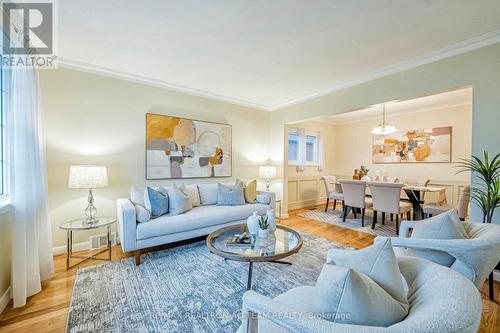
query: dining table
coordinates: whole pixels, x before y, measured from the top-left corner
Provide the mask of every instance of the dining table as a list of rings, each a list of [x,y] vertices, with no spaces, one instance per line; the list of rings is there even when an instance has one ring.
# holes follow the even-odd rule
[[[417,185],[405,184],[401,189],[407,194],[408,200],[412,205],[413,209],[413,220],[419,220],[423,219],[423,210],[422,208],[424,193],[429,192],[434,193],[446,190],[444,187],[422,186]],[[351,208],[347,212],[348,215],[351,209]],[[343,218],[343,212],[340,217]],[[369,194],[366,196],[371,197],[371,195]],[[335,183],[340,185],[340,182]]]

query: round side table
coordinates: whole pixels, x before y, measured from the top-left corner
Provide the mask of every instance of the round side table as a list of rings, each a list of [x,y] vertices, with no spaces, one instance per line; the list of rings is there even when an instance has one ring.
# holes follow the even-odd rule
[[[59,226],[60,229],[66,230],[67,234],[67,247],[66,270],[68,270],[73,267],[89,259],[102,260],[111,261],[111,225],[116,222],[116,218],[112,217],[96,217],[97,221],[90,223],[87,222],[86,218],[77,219],[64,223]],[[73,243],[73,231],[88,230],[101,228],[106,226],[107,230],[107,247],[89,256],[75,256],[72,249]],[[70,265],[70,259],[75,258],[84,259],[73,265]],[[100,254],[107,251],[109,252],[107,258],[99,257],[96,256]]]

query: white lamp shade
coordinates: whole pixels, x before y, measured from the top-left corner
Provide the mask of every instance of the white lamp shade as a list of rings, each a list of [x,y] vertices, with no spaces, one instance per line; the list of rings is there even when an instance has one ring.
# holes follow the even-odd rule
[[[259,177],[264,179],[268,179],[275,178],[276,176],[276,167],[274,166],[260,166],[259,169]]]
[[[107,168],[105,166],[85,165],[70,166],[70,171],[68,185],[69,188],[83,188],[90,189],[106,187],[108,186]]]

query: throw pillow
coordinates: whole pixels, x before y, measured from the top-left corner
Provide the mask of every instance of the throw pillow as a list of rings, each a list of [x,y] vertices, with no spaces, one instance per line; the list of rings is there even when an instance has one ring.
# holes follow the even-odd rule
[[[357,251],[351,251],[335,249],[330,250],[327,255],[327,264],[331,264],[353,269],[366,275],[379,285],[396,300],[406,306],[406,310],[409,307],[400,270],[391,242],[390,238],[376,238],[374,245]]]
[[[143,207],[145,207],[144,198],[145,188],[143,187],[131,186],[130,189],[130,201],[135,205],[139,205]]]
[[[145,208],[139,205],[135,205],[136,216],[136,220],[137,222],[142,223],[149,221],[151,218],[151,213]]]
[[[198,189],[198,187],[196,184],[188,185],[184,185],[183,183],[183,191],[187,192],[189,194],[191,202],[193,207],[197,207],[201,205],[200,197]]]
[[[443,213],[416,223],[411,234],[411,238],[424,239],[463,239],[467,238],[467,234],[463,225],[459,219],[456,211],[453,209]],[[407,254],[429,260],[441,265],[450,267],[456,259],[452,256],[443,252],[431,250],[422,250],[408,249]]]
[[[169,205],[170,203],[169,215],[178,215],[188,211],[192,209],[192,204],[189,195],[185,192],[181,190],[181,188],[174,184],[169,192]]]
[[[217,204],[217,194],[218,196],[217,188],[217,184],[198,184],[199,193],[200,197],[201,205],[213,205]]]
[[[363,273],[350,268],[340,266],[325,264],[311,296],[314,302],[310,302],[309,311],[327,320],[334,322],[343,324],[388,327],[403,320],[408,314],[408,303],[401,303],[394,299],[386,290],[367,275]]]
[[[256,202],[257,190],[257,181],[255,180],[250,181],[247,185],[242,181],[240,179],[236,179],[236,183],[235,184],[241,183],[243,184],[243,188],[245,200],[248,203],[254,203]]]
[[[226,206],[245,205],[245,200],[243,190],[243,184],[241,182],[236,185],[232,186],[227,186],[219,183],[217,184],[218,190],[217,196],[218,194],[217,205],[220,206]]]
[[[159,190],[156,190],[150,187],[147,187],[144,196],[144,203],[147,210],[151,212],[151,218],[155,218],[168,213],[169,209],[169,197]]]
[[[256,202],[260,204],[262,204],[269,205],[271,201],[271,197],[269,195],[265,194],[258,194],[256,197]]]

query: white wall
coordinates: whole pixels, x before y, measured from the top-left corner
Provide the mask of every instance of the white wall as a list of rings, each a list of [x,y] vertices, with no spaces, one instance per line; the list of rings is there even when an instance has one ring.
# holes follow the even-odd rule
[[[49,201],[53,230],[53,242],[55,247],[65,245],[65,234],[58,226],[68,220],[81,217],[86,206],[87,190],[67,189],[69,167],[73,164],[92,164],[107,165],[109,175],[109,187],[95,190],[95,199],[99,214],[116,216],[116,198],[129,196],[130,185],[167,184],[173,181],[145,181],[145,114],[149,112],[231,124],[233,136],[233,179],[237,177],[244,179],[256,178],[258,174],[258,165],[265,163],[268,158],[268,133],[267,126],[269,113],[221,102],[112,78],[66,69],[40,71],[40,79],[44,110],[44,126],[47,148],[47,163],[49,182]],[[228,181],[228,177],[219,179],[186,179],[184,183]],[[89,233],[82,233],[76,235],[74,242],[83,242],[88,240]]]

